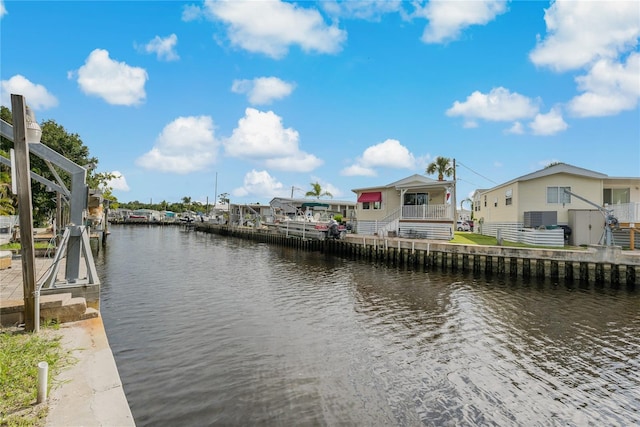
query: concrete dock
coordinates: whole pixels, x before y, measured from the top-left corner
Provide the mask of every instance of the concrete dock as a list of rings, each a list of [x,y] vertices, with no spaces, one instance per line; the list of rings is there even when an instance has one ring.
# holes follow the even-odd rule
[[[110,347],[100,314],[91,319],[61,324],[58,332],[62,338],[61,343],[66,350],[70,351],[76,363],[68,367],[55,378],[49,378],[50,384],[54,384],[48,397],[49,411],[46,421],[46,426],[54,427],[87,426],[136,426],[124,392],[113,354]],[[22,264],[20,259],[13,259],[10,268],[0,269],[0,304],[23,300]],[[49,269],[53,260],[49,258],[36,257],[35,267],[37,280]]]

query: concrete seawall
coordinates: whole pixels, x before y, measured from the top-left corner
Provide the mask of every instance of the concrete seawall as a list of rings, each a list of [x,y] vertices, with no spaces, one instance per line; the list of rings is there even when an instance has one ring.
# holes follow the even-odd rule
[[[637,276],[640,271],[640,251],[622,251],[620,247],[591,246],[583,250],[520,248],[499,246],[465,245],[432,240],[383,237],[348,234],[344,240],[312,240],[286,236],[274,230],[231,227],[213,224],[203,223],[194,225],[195,230],[251,240],[310,251],[315,251],[416,269],[436,269],[513,277],[559,280],[581,283],[635,286],[640,280]]]

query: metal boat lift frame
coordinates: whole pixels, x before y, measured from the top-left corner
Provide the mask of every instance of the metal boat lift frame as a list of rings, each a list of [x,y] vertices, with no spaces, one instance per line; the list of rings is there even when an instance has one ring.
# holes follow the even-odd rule
[[[99,285],[100,283],[90,247],[89,230],[83,223],[84,212],[87,207],[88,187],[86,183],[86,169],[63,156],[42,143],[29,142],[28,146],[29,152],[43,159],[56,179],[55,183],[29,170],[31,178],[51,188],[65,197],[70,207],[70,222],[66,227],[54,259],[54,264],[40,285],[50,288],[66,287],[72,287],[80,285]],[[13,126],[0,118],[0,135],[15,143],[13,135]],[[71,178],[71,190],[67,189],[63,181],[52,165],[57,166],[69,174]],[[66,257],[65,278],[63,282],[56,282],[60,261]],[[79,279],[81,260],[83,255],[87,269],[87,278]],[[12,168],[11,161],[0,155],[0,162]]]

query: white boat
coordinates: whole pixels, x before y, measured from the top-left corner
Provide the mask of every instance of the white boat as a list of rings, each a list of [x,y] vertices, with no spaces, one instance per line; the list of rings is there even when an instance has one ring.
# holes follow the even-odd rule
[[[330,238],[341,239],[345,236],[347,231],[345,226],[337,223],[333,218],[331,214],[326,211],[328,205],[317,203],[302,204],[304,211],[298,210],[298,214],[293,218],[285,217],[277,224],[279,233],[289,236],[300,237],[304,239],[313,239],[322,240]]]

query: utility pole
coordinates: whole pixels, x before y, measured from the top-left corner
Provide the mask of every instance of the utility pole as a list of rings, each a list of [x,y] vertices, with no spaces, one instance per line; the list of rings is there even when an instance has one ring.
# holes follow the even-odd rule
[[[26,107],[23,95],[11,94],[11,100],[15,157],[15,164],[17,184],[21,253],[23,280],[24,310],[25,330],[32,333],[36,328],[34,319],[35,309],[34,295],[36,283],[35,272],[35,261],[33,231],[33,221],[29,150],[27,138]]]
[[[214,210],[216,207],[218,194],[217,196],[218,174],[216,171],[215,187],[214,204]]]
[[[456,195],[457,191],[456,170],[456,160],[454,157],[453,162],[453,188],[452,201],[452,205],[454,212],[454,229],[457,223],[458,217],[457,218],[456,207]]]

